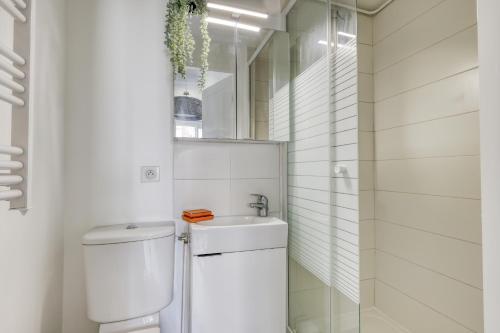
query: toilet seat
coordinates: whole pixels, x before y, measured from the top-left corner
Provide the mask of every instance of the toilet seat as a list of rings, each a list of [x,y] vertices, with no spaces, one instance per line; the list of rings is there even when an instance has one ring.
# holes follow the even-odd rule
[[[99,333],[160,333],[159,313],[155,314],[123,321],[101,324],[99,327]]]

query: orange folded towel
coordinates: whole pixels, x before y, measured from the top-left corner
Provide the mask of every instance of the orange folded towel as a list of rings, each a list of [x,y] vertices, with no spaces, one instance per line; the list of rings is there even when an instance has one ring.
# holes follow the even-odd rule
[[[196,223],[198,222],[211,220],[215,217],[212,211],[205,209],[197,209],[195,210],[187,210],[183,212],[182,218],[186,221],[190,223]]]
[[[211,215],[199,217],[194,217],[194,218],[183,215],[182,217],[184,221],[191,223],[195,223],[199,222],[212,220],[214,219],[214,215]]]
[[[192,218],[201,217],[206,216],[213,215],[213,212],[209,210],[205,209],[196,209],[194,210],[187,210],[183,211],[183,215]]]

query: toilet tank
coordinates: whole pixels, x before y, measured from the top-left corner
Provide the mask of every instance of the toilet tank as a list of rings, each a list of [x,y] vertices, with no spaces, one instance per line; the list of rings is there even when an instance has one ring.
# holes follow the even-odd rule
[[[156,313],[167,306],[172,300],[173,295],[174,251],[175,228],[172,222],[130,224],[99,227],[93,229],[83,236],[82,241],[84,252],[86,287],[88,318],[99,323],[105,323],[121,321]]]

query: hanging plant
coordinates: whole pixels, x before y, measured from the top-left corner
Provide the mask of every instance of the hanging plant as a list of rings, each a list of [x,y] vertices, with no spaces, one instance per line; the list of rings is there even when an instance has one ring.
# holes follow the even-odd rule
[[[195,42],[190,27],[189,20],[193,15],[200,16],[200,30],[202,39],[200,63],[200,77],[198,81],[198,85],[201,90],[205,87],[208,68],[208,58],[211,39],[208,32],[208,24],[207,20],[208,14],[207,6],[205,0],[169,0],[167,6],[165,39],[165,43],[170,52],[172,66],[175,75],[180,75],[184,80],[186,77],[187,66],[192,63],[195,46]]]

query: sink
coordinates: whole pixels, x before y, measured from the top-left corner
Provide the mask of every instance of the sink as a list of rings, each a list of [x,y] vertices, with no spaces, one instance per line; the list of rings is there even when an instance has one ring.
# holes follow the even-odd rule
[[[279,218],[273,217],[241,216],[232,216],[228,217],[218,217],[213,220],[194,224],[190,224],[191,242],[191,247],[192,255],[198,255],[247,251],[278,248],[286,248],[287,242],[288,224]]]

